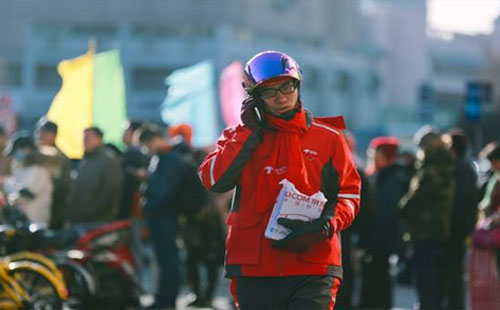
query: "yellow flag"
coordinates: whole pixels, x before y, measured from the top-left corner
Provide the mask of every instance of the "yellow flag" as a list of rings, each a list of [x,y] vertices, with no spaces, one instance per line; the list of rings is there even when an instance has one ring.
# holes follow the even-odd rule
[[[70,158],[77,159],[82,157],[84,152],[83,145],[83,130],[88,127],[92,126],[93,100],[93,60],[94,54],[90,52],[74,59],[62,61],[58,66],[58,71],[62,79],[62,87],[55,97],[51,105],[47,115],[48,119],[54,122],[58,125],[58,134],[56,143],[61,150]]]

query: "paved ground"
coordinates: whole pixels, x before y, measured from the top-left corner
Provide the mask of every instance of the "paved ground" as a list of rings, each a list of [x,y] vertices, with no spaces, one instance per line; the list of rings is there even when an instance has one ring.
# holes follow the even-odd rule
[[[205,310],[209,309],[224,310],[232,310],[232,299],[229,292],[229,280],[225,279],[221,277],[217,289],[213,305],[213,308],[200,308],[186,307],[192,300],[193,302],[195,296],[189,291],[187,285],[183,285],[180,296],[177,301],[177,306],[178,310],[191,309],[200,309]],[[398,285],[395,287],[394,298],[394,306],[393,310],[410,310],[415,308],[416,298],[414,288],[409,286]],[[157,268],[150,248],[145,247],[144,251],[146,256],[151,258],[142,278],[143,285],[146,292],[153,293],[156,281],[155,276],[157,273]],[[147,294],[141,297],[141,302],[143,306],[147,306],[153,302],[153,298],[151,294]],[[354,299],[356,304],[359,292],[359,281],[355,281],[355,286]],[[201,275],[203,278],[203,273]]]
[[[232,310],[231,299],[229,293],[229,281],[225,279],[220,279],[215,299],[212,308],[200,308],[186,307],[194,298],[194,295],[190,293],[188,289],[184,286],[180,295],[177,301],[177,306],[178,310],[191,309],[199,309],[206,310],[210,309],[225,310]],[[395,293],[394,310],[413,309],[416,298],[412,287],[404,286],[399,286],[396,286]],[[146,306],[153,302],[153,297],[150,295],[144,295],[141,300],[143,305]]]
[[[195,308],[186,306],[196,297],[189,291],[187,285],[182,285],[181,293],[177,301],[177,306],[178,310],[197,309],[206,310],[210,309],[223,310],[232,310],[232,299],[229,292],[229,280],[220,277],[220,278],[212,308]],[[414,288],[412,286],[402,285],[396,285],[394,295],[394,305],[393,310],[409,310],[416,309],[416,296]],[[151,294],[154,290],[155,284],[156,282],[155,275],[157,275],[157,267],[153,258],[143,274],[142,280],[145,291],[151,293],[142,296],[141,300],[142,306],[147,306],[153,302],[153,298]],[[354,301],[356,305],[359,296],[359,279],[355,282]],[[146,247],[145,252],[146,256],[152,257],[152,251]],[[469,299],[467,295],[465,299]],[[203,273],[201,275],[203,278]]]
[[[192,309],[197,309],[206,310],[210,309],[223,310],[232,310],[231,299],[229,295],[228,280],[221,280],[216,293],[212,308],[196,308],[187,306],[190,302],[194,300],[195,296],[188,291],[187,287],[183,287],[180,295],[177,301],[177,310]],[[153,302],[153,298],[152,295],[145,295],[141,297],[141,302],[143,306],[147,306]]]

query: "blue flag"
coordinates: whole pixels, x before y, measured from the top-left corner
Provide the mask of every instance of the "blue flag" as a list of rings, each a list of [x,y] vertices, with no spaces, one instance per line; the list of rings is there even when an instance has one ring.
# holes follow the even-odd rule
[[[217,138],[217,123],[215,111],[215,104],[214,65],[212,61],[205,61],[189,67],[177,70],[173,72],[164,80],[168,88],[166,97],[161,106],[161,116],[164,123],[171,125],[186,123],[192,126],[193,130],[193,137],[192,144],[196,147],[202,147],[214,144]]]

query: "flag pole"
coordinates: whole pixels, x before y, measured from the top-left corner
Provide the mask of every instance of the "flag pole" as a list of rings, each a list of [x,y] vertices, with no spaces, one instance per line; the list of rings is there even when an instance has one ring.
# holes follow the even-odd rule
[[[88,52],[94,54],[96,53],[97,45],[97,41],[95,37],[91,37],[89,40],[88,45]]]

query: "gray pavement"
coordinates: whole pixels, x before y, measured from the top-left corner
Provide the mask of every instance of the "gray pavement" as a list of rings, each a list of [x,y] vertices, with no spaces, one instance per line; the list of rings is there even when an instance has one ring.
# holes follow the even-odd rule
[[[232,308],[231,299],[229,291],[229,280],[225,279],[220,279],[219,284],[217,288],[216,295],[212,308],[196,308],[187,306],[192,300],[193,302],[195,296],[190,292],[187,286],[183,286],[181,293],[177,301],[177,309],[180,310],[197,309],[206,310],[210,309],[225,310],[231,310]],[[416,301],[415,293],[413,288],[409,286],[398,285],[395,287],[394,302],[394,310],[409,310],[414,309],[414,305]],[[142,306],[147,306],[153,302],[153,298],[151,294],[147,294],[141,297]],[[357,292],[355,292],[355,300],[356,296]]]
[[[226,310],[232,310],[232,299],[229,292],[229,280],[223,278],[221,273],[213,304],[213,308],[195,308],[186,306],[196,297],[189,291],[189,289],[186,284],[183,285],[177,301],[177,310],[192,309],[200,309],[205,310],[209,309]],[[417,299],[415,290],[412,286],[396,284],[394,294],[394,305],[393,310],[408,310],[417,309]],[[142,276],[144,288],[149,294],[142,296],[141,301],[143,306],[147,306],[153,302],[152,292],[154,291],[155,284],[157,280],[154,275],[157,275],[157,267],[153,257],[148,267]],[[354,304],[358,304],[359,294],[359,286],[360,280],[359,277],[355,280]],[[146,248],[145,253],[152,254],[151,249]],[[468,301],[468,296],[466,296],[466,300]],[[147,255],[151,257],[152,255]]]
[[[213,307],[200,308],[190,307],[187,305],[194,300],[195,296],[189,290],[187,286],[183,286],[180,294],[177,300],[177,310],[186,310],[190,309],[207,310],[211,309],[222,310],[232,310],[231,298],[229,292],[229,281],[226,279],[221,279],[219,282],[213,303]],[[146,294],[141,297],[141,303],[143,306],[147,306],[153,303],[154,299],[151,294]]]

